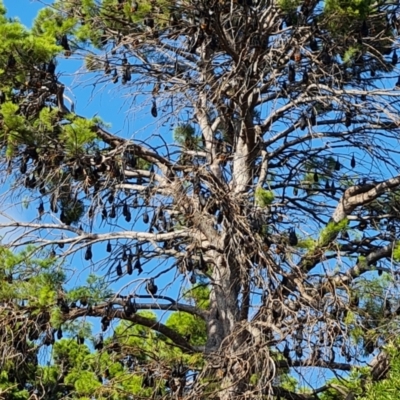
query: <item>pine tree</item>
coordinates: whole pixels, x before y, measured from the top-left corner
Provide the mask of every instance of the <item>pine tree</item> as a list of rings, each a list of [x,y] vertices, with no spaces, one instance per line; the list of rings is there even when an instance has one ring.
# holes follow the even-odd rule
[[[310,367],[346,373],[395,338],[397,328],[399,247],[397,237],[400,221],[398,206],[400,179],[397,163],[398,120],[397,51],[400,23],[397,5],[364,1],[209,1],[60,0],[39,12],[31,31],[1,13],[2,49],[0,78],[2,178],[14,181],[4,197],[36,204],[38,217],[34,222],[4,221],[4,278],[2,311],[6,316],[2,329],[10,328],[1,343],[3,354],[35,354],[39,345],[54,347],[53,365],[43,367],[42,385],[30,383],[29,359],[13,365],[6,382],[18,382],[18,391],[38,390],[42,396],[128,398],[132,395],[191,399],[308,398],[303,384],[296,385],[290,375],[293,367],[302,377]],[[78,58],[96,89],[112,86],[133,98],[133,107],[156,122],[144,143],[129,132],[117,136],[100,118],[83,116],[66,94],[60,59]],[[85,318],[96,317],[103,332],[116,331],[100,345],[95,341],[99,358],[86,345],[90,333]],[[86,284],[69,287],[69,265],[79,253],[90,274]],[[313,381],[314,392],[337,396],[352,395],[352,389]],[[187,296],[174,300],[162,293],[171,285],[180,286]],[[146,309],[173,312],[168,323]],[[376,374],[369,368],[373,380],[386,379],[387,372]],[[361,384],[354,393],[367,396],[366,387]],[[172,269],[176,273],[169,283],[162,280]],[[25,330],[15,329],[24,315]],[[59,329],[68,336],[56,341]],[[167,125],[174,133],[167,141]]]

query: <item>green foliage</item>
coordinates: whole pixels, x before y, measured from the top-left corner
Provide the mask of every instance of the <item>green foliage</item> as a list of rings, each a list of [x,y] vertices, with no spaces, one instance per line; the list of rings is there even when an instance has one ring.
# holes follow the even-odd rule
[[[196,346],[204,345],[206,341],[206,326],[205,321],[197,317],[187,313],[181,312],[177,312],[171,314],[166,323],[167,326],[173,329],[177,332],[186,337],[190,337],[190,343]]]
[[[320,400],[339,400],[343,399],[343,393],[349,394],[350,392],[356,395],[361,394],[362,390],[361,385],[361,379],[367,371],[362,369],[355,369],[350,372],[348,379],[337,379],[335,378],[330,380],[329,383],[332,386],[320,396]]]
[[[331,16],[337,14],[348,17],[364,19],[367,17],[371,10],[370,9],[372,2],[371,0],[327,0],[324,5],[324,11],[326,14]]]
[[[332,237],[336,237],[340,232],[346,229],[347,229],[348,221],[347,219],[343,219],[338,223],[333,222],[329,222],[326,227],[322,230],[319,236],[318,243],[319,246],[324,246],[331,241]]]
[[[366,267],[367,263],[367,261],[366,257],[362,256],[359,256],[357,262],[362,268]]]
[[[368,367],[353,369],[347,379],[333,379],[327,383],[331,385],[331,389],[320,395],[321,400],[338,400],[343,398],[335,388],[339,386],[342,392],[351,393],[357,396],[357,399],[364,400],[396,400],[398,397],[398,390],[400,383],[400,364],[399,341],[397,340],[388,344],[382,350],[389,356],[390,364],[390,373],[383,380],[375,381],[371,375]]]
[[[400,261],[400,241],[397,241],[394,248],[393,252],[393,256],[394,260],[399,261]]]
[[[111,289],[108,287],[108,283],[105,281],[104,277],[98,276],[94,274],[89,274],[87,281],[87,289],[78,289],[79,292],[84,290],[86,293],[86,290],[90,292],[90,297],[91,301],[96,302],[102,301],[108,298],[112,293]],[[75,296],[75,292],[73,290],[70,296]]]
[[[195,150],[201,143],[200,137],[196,136],[194,127],[189,124],[183,124],[179,125],[174,129],[173,134],[174,141],[188,149]]]
[[[313,239],[310,237],[306,238],[304,238],[300,239],[297,245],[297,247],[305,249],[312,250],[316,247],[317,242]]]
[[[370,379],[368,379],[365,385],[366,389],[363,395],[359,397],[362,400],[396,400],[398,397],[398,389],[400,386],[400,364],[399,339],[387,345],[384,350],[386,354],[388,354],[390,358],[390,373],[385,379],[375,382]]]
[[[25,389],[21,390],[14,385],[10,380],[9,374],[4,368],[0,373],[0,390],[6,392],[11,393],[11,399],[14,400],[26,400],[29,398],[29,394],[27,390]]]
[[[95,123],[93,120],[89,120],[76,117],[72,119],[72,123],[64,126],[60,135],[60,139],[64,142],[65,148],[69,156],[78,156],[83,154],[88,145],[93,145],[97,137],[94,131]]]
[[[58,110],[56,109],[44,108],[40,111],[38,119],[34,121],[33,126],[34,128],[47,131],[49,132],[53,132],[55,130],[55,126],[57,119]]]
[[[139,169],[146,170],[150,170],[152,164],[148,162],[141,158],[137,158],[136,162],[137,164],[137,168]]]
[[[87,286],[77,286],[68,292],[68,299],[75,302],[84,299],[88,300],[90,302],[92,301],[91,298],[93,294],[92,288],[91,288]],[[97,299],[98,301],[98,296],[95,296]]]
[[[82,368],[87,368],[93,364],[93,357],[90,352],[89,348],[85,345],[79,345],[75,340],[71,339],[62,339],[54,344],[53,350],[53,354],[54,360],[57,365],[63,362],[73,367],[78,370]]]
[[[185,294],[185,298],[190,299],[188,300],[193,300],[197,307],[204,310],[208,309],[210,304],[209,295],[210,297],[210,289],[205,285],[200,284],[192,288],[188,291]]]
[[[297,0],[279,0],[278,3],[279,8],[283,11],[286,12],[294,12],[296,9],[301,3],[301,1]]]
[[[360,49],[356,47],[349,47],[345,52],[343,58],[343,62],[348,64],[354,61],[354,60],[360,53]]]
[[[1,109],[1,113],[3,118],[4,124],[4,128],[9,132],[18,130],[22,125],[23,127],[25,123],[25,119],[22,115],[16,115],[19,108],[19,106],[9,101],[2,104]]]
[[[394,282],[393,277],[389,274],[385,274],[377,278],[373,279],[358,278],[357,283],[357,292],[362,294],[362,298],[365,303],[365,307],[371,315],[375,314],[375,318],[377,317],[373,310],[378,307],[380,314],[382,310],[382,304],[385,297],[387,290]]]
[[[50,41],[51,39],[56,45],[56,39],[62,35],[71,32],[76,24],[76,20],[72,18],[64,18],[59,14],[55,8],[47,7],[39,10],[38,14],[35,19],[32,30],[33,34],[38,37],[42,37],[46,38]],[[60,51],[60,47],[57,47],[57,50]]]
[[[17,114],[19,106],[8,101],[1,105],[1,114],[3,118],[3,133],[6,139],[7,147],[7,156],[10,157],[13,155],[15,147],[20,143],[23,142],[23,138],[25,131],[25,118]]]
[[[13,253],[5,248],[0,248],[0,278],[6,281],[5,283],[0,286],[0,299],[4,300],[27,299],[30,305],[44,309],[53,302],[56,289],[59,288],[65,277],[64,273],[60,272],[59,270],[55,270],[56,265],[55,260],[46,258],[42,259],[38,259],[33,256],[34,249],[30,246],[19,253]],[[26,277],[22,280],[8,281],[4,278],[13,277]]]
[[[99,381],[97,377],[93,372],[82,370],[76,370],[78,371],[73,371],[67,375],[65,379],[65,383],[73,385],[77,394],[81,396],[81,395],[85,395],[92,396],[95,392],[99,388],[103,385]]]
[[[142,25],[145,17],[151,13],[154,16],[155,24],[161,27],[166,27],[171,10],[171,9],[174,4],[171,0],[157,0],[157,6],[159,11],[156,13],[152,12],[154,9],[153,3],[148,0],[144,0],[146,1],[141,1],[137,12],[133,13],[131,11],[130,3],[128,2],[125,3],[124,12],[126,17],[131,19],[134,22]]]
[[[0,34],[2,38],[0,45],[1,52],[4,61],[10,52],[10,49],[19,48],[18,52],[12,52],[18,63],[31,62],[42,62],[51,58],[58,53],[59,47],[56,45],[55,38],[48,35],[43,36],[37,35],[33,32],[28,32],[19,21],[8,21],[1,15],[0,22]],[[22,83],[25,81],[22,74],[24,70],[21,70],[17,79]],[[52,20],[46,21],[54,25],[54,17]]]
[[[273,192],[264,189],[260,187],[258,187],[255,193],[255,197],[256,203],[259,207],[264,208],[271,204],[275,198]]]
[[[359,31],[361,25],[364,20],[368,21],[368,18],[373,15],[373,0],[327,0],[324,4],[324,14],[327,18],[328,22],[328,26],[333,36],[339,36],[348,34],[349,30]],[[355,57],[356,52],[352,46],[349,46],[342,55],[345,62],[349,62]],[[380,20],[374,19],[373,24],[375,29],[380,31],[385,30],[386,23],[383,14]],[[383,40],[378,46],[380,52],[382,52],[385,45]],[[388,30],[387,32],[388,37],[392,35]]]

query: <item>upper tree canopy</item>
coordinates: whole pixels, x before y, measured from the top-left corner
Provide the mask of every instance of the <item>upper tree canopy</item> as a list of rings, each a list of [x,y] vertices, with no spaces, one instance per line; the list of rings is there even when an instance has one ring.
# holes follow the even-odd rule
[[[0,269],[6,282],[0,292],[4,335],[0,346],[13,360],[3,357],[4,387],[12,398],[131,399],[137,395],[146,398],[222,399],[335,399],[381,393],[385,386],[374,382],[387,377],[390,349],[380,352],[397,334],[399,244],[396,236],[400,228],[398,151],[400,82],[397,51],[400,10],[390,2],[289,0],[189,1],[61,0],[41,10],[30,32],[17,21],[6,20],[4,8],[0,21],[0,123],[2,178],[12,182],[3,200],[38,205],[37,218],[30,223],[6,218],[2,224],[4,257]],[[65,93],[66,83],[59,63],[62,58],[80,60],[85,81],[93,85],[93,93],[115,87],[133,109],[127,118],[152,118],[145,142],[135,130],[115,135],[101,119],[102,109],[93,119],[80,112]],[[94,351],[83,344],[92,333],[85,319],[96,317],[105,336],[95,336]],[[351,374],[352,379],[328,382],[325,374],[309,379],[311,369]],[[81,253],[87,282],[77,284],[70,267]],[[53,358],[48,367],[37,363],[41,345],[53,345]],[[380,355],[371,368],[363,368],[369,354]],[[290,375],[293,371],[306,378],[298,386]],[[64,332],[69,331],[69,338],[55,343]]]

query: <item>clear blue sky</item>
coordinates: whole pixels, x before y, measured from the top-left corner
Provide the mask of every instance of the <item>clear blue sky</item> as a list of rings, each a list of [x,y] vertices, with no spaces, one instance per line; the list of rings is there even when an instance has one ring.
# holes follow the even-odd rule
[[[43,7],[43,4],[38,1],[26,0],[2,0],[7,9],[7,16],[12,17],[17,17],[25,25],[29,27],[31,26],[31,23],[38,10]]]

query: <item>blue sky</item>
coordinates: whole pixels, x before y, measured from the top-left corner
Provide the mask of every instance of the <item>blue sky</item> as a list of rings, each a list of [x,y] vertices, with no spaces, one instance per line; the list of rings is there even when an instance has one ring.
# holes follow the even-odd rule
[[[2,0],[7,9],[7,16],[12,17],[18,17],[21,22],[25,25],[30,26],[33,19],[39,9],[43,7],[43,5],[37,1],[27,0]]]

